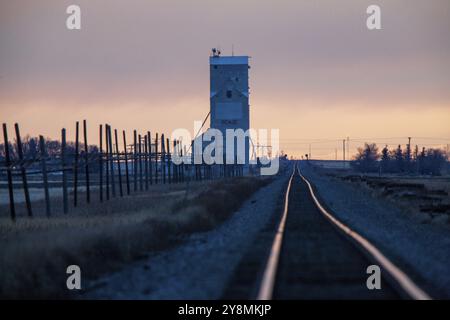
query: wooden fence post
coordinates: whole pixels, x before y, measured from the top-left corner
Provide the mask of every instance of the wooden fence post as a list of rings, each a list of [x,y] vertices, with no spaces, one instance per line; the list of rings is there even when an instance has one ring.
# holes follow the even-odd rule
[[[134,132],[134,136],[133,134],[134,140],[134,154],[133,161],[134,179],[134,191],[136,192],[138,188],[137,181],[138,172],[137,161],[137,133],[135,129]]]
[[[75,152],[74,171],[74,207],[78,206],[77,205],[78,177],[78,162],[79,142],[79,123],[77,120],[76,125],[76,129],[75,148]]]
[[[121,174],[120,160],[120,156],[118,142],[117,129],[114,130],[115,136],[116,151],[117,157],[118,172],[119,180],[119,187],[120,197],[124,197],[123,196],[122,179]]]
[[[18,123],[15,123],[15,127],[17,143],[18,153],[20,162],[20,166],[22,178],[24,193],[25,197],[28,216],[31,217],[33,216],[32,211],[27,180],[26,171],[24,164],[23,146],[22,145]]]
[[[149,164],[149,175],[150,185],[154,184],[153,183],[153,175],[152,170],[153,172],[152,165],[152,158],[151,141],[151,135],[150,131],[147,132],[148,138],[148,146]]]
[[[112,136],[111,127],[112,126],[108,125],[108,140],[110,156],[110,163],[111,183],[111,187],[112,197],[116,197],[115,181],[114,168],[114,153],[112,141]]]
[[[87,124],[86,120],[83,120],[84,141],[85,157],[85,169],[86,189],[86,202],[90,204],[90,188],[89,169],[89,160],[88,156],[89,154],[88,150],[87,131]]]
[[[161,168],[162,172],[163,184],[167,183],[166,182],[165,158],[165,143],[164,134],[161,134]]]
[[[180,176],[181,182],[183,182],[185,181],[184,174],[184,161],[183,154],[184,156],[182,143],[180,140],[179,148],[179,152],[181,159]]]
[[[106,157],[105,156],[106,167],[106,179],[105,183],[106,187],[106,199],[109,200],[110,198],[110,187],[109,178],[110,180],[109,171],[110,167],[109,162],[110,153],[109,152],[108,131],[108,124],[105,124],[105,151]]]
[[[130,195],[130,186],[129,175],[128,158],[127,150],[126,135],[125,130],[123,130],[123,135],[124,151],[125,163],[126,177],[127,195]]]
[[[145,178],[145,190],[148,190],[149,188],[149,181],[148,162],[148,135],[145,135],[144,138],[144,160]]]
[[[158,143],[159,145],[158,133],[156,133],[155,142],[155,184],[159,183],[158,182]]]
[[[14,196],[13,184],[11,168],[11,162],[9,146],[7,130],[7,126],[6,123],[3,123],[3,128],[5,155],[5,164],[7,172],[8,187],[9,195],[10,210],[10,214],[12,221],[15,221],[16,217],[15,209]]]
[[[167,159],[168,177],[168,183],[171,184],[171,160],[170,147],[169,138],[166,139],[167,151]]]
[[[65,159],[66,155],[66,130],[64,127],[61,131],[61,157],[62,173],[62,177],[63,199],[63,210],[64,214],[68,214],[68,191],[67,182],[66,163]]]
[[[139,187],[140,191],[143,191],[143,177],[142,158],[142,145],[141,140],[142,138],[140,134],[138,136],[138,155],[139,173]]]
[[[179,158],[180,156],[180,162],[177,167],[178,182],[182,182],[182,175],[181,177],[182,171],[182,160],[183,160],[181,156],[182,156],[181,149],[181,142],[179,139],[177,142],[177,154]]]
[[[174,179],[173,177],[174,183],[178,183],[178,167],[177,165],[173,163],[173,158],[172,161],[173,167],[173,171]],[[177,158],[179,155],[177,151],[177,140],[174,140],[173,143],[173,148],[172,159],[174,154]]]
[[[103,202],[103,129],[101,124],[100,123],[99,130],[99,190],[100,202]]]
[[[183,155],[184,155],[182,146],[180,144],[180,148],[181,164],[181,182],[185,182],[185,175],[184,177],[185,171],[185,167]]]
[[[46,158],[47,154],[46,153],[44,137],[40,134],[39,138],[41,158],[41,162],[43,178],[44,189],[45,197],[46,209],[46,213],[47,217],[50,217],[51,212],[50,211],[50,199],[48,185],[48,178],[47,173]]]

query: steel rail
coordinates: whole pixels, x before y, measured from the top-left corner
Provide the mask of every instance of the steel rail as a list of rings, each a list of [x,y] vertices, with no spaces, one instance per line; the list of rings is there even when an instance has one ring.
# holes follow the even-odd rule
[[[285,226],[288,211],[289,195],[293,178],[295,174],[296,170],[296,165],[294,165],[294,168],[288,184],[285,197],[284,210],[272,245],[271,250],[263,276],[257,297],[258,300],[268,300],[272,299],[273,291],[275,283],[281,248]]]
[[[431,300],[432,298],[409,278],[405,272],[403,271],[392,262],[377,248],[365,238],[338,220],[321,205],[315,194],[311,184],[300,172],[298,167],[298,173],[308,186],[311,195],[316,206],[325,217],[339,229],[343,231],[348,236],[355,240],[357,244],[361,246],[361,248],[368,252],[373,258],[376,261],[388,272],[391,277],[404,291],[408,295],[413,299],[418,300]]]

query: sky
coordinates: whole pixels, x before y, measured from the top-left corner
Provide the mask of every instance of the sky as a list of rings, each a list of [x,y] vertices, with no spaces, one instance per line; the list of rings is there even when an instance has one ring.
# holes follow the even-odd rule
[[[308,152],[310,143],[315,158],[333,159],[342,157],[342,139],[350,137],[351,154],[365,141],[393,145],[407,143],[406,137],[411,136],[413,145],[444,146],[450,143],[450,2],[446,0],[339,0],[292,1],[286,0],[95,0],[0,0],[0,121],[7,123],[11,131],[15,121],[20,124],[22,133],[58,138],[62,127],[67,128],[69,137],[74,135],[75,121],[87,119],[89,126],[89,141],[97,142],[98,123],[108,123],[118,129],[171,133],[175,128],[186,128],[193,131],[193,120],[203,120],[209,110],[209,73],[208,58],[212,47],[221,47],[223,54],[246,55],[250,55],[250,107],[252,128],[280,129],[281,148],[290,155],[299,156]],[[81,30],[67,30],[66,25],[66,9],[71,3],[81,7]],[[368,30],[366,26],[366,8],[372,4],[381,6],[381,30]]]

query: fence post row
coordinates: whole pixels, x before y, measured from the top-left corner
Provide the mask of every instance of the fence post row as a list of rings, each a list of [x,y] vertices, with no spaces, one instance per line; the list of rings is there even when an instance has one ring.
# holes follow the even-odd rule
[[[123,181],[122,177],[124,164],[125,170],[126,194],[131,195],[131,173],[133,177],[134,191],[148,190],[153,183],[170,184],[188,181],[194,179],[200,181],[206,179],[211,180],[218,176],[223,177],[234,177],[243,175],[243,166],[234,164],[227,166],[224,154],[224,165],[213,167],[202,164],[185,164],[186,147],[180,140],[165,138],[164,133],[156,133],[153,140],[149,130],[144,135],[138,134],[137,130],[133,130],[133,145],[127,146],[126,131],[122,130],[123,138],[123,154],[120,150],[119,143],[118,130],[114,128],[114,138],[112,134],[112,127],[108,124],[99,124],[99,143],[98,158],[89,152],[87,125],[87,120],[83,120],[83,132],[84,156],[80,150],[80,124],[76,120],[73,160],[67,160],[67,139],[65,127],[61,131],[61,140],[60,161],[62,176],[63,210],[65,214],[69,211],[67,172],[72,171],[73,179],[73,206],[78,207],[79,170],[83,165],[85,170],[86,198],[86,203],[91,203],[91,174],[92,166],[91,161],[98,164],[99,201],[108,200],[112,197],[116,197],[115,172],[115,165],[117,169],[120,198],[124,196]],[[13,170],[20,169],[28,216],[33,216],[26,170],[30,163],[39,161],[42,172],[42,176],[45,200],[45,209],[47,217],[51,217],[51,207],[49,173],[50,158],[47,153],[47,146],[44,136],[39,135],[39,150],[40,158],[30,159],[25,159],[18,123],[14,124],[17,142],[18,163],[12,159],[12,151],[8,139],[7,124],[3,123],[3,131],[5,146],[5,161],[9,192],[10,214],[13,222],[16,218],[13,182]],[[130,161],[132,165],[133,174],[130,172]],[[174,156],[177,157],[177,163],[174,162]],[[186,177],[184,171],[188,170]]]

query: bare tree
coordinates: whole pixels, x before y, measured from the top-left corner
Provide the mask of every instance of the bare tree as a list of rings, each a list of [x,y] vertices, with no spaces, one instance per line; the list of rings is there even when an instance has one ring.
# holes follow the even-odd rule
[[[358,148],[358,152],[352,164],[353,167],[362,172],[376,172],[378,169],[378,158],[379,160],[378,148],[375,143],[368,144],[366,142],[364,148]]]

